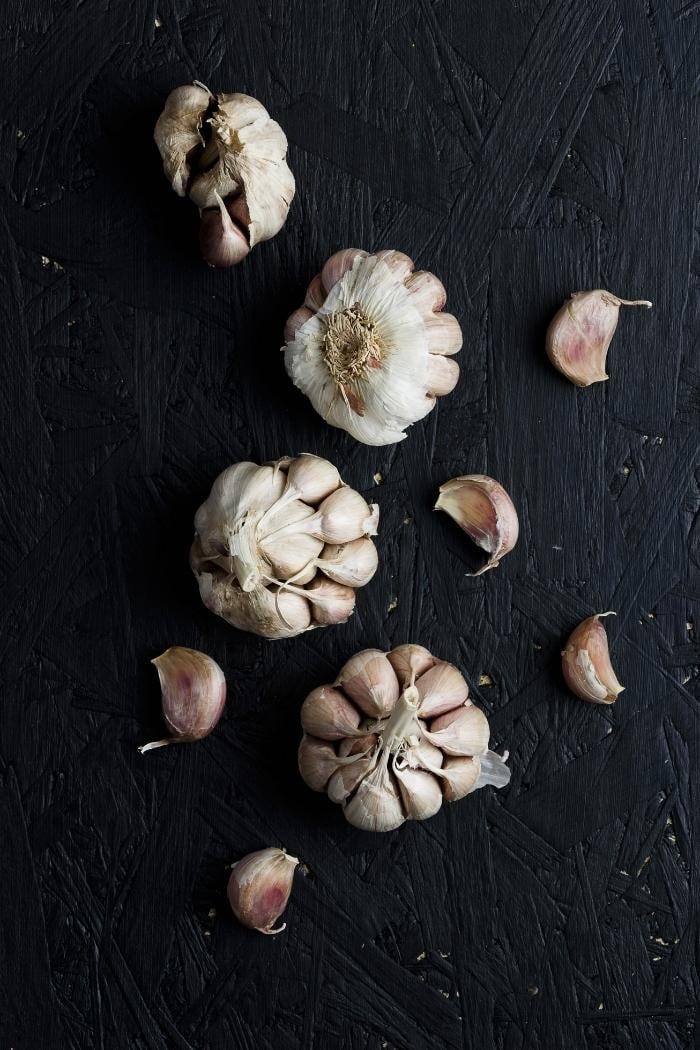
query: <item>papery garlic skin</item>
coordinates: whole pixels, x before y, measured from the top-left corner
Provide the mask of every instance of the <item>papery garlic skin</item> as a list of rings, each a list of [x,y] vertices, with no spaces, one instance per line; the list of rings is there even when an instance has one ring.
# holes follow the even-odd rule
[[[437,813],[443,800],[454,801],[487,784],[503,788],[511,777],[504,757],[488,749],[489,731],[486,716],[468,700],[468,685],[456,667],[438,659],[420,645],[402,645],[387,653],[374,649],[361,651],[345,663],[334,684],[313,689],[303,704],[301,717],[304,734],[299,749],[299,770],[310,789],[327,793],[331,801],[341,804],[348,823],[367,831],[390,831],[409,820],[424,820]]]
[[[618,323],[620,306],[643,306],[651,309],[652,303],[646,300],[628,300],[622,299],[603,289],[573,293],[568,301],[563,304],[550,323],[546,336],[545,349],[552,364],[574,384],[583,387],[608,379],[606,368],[607,354]]]
[[[441,313],[445,300],[444,288],[432,274],[413,271],[413,261],[401,252],[385,251],[370,255],[359,249],[344,249],[330,258],[309,286],[304,306],[290,317],[285,328],[285,366],[295,385],[307,395],[317,412],[331,425],[345,430],[362,443],[377,446],[403,441],[406,428],[430,413],[437,397],[450,392],[459,380],[459,365],[449,357],[462,347],[461,327],[453,316]]]
[[[213,730],[223,713],[227,692],[225,676],[219,665],[210,657],[202,652],[184,647],[172,647],[151,661],[158,672],[161,687],[163,717],[172,736],[140,746],[138,750],[142,753],[174,743],[193,742],[204,738]]]
[[[564,677],[569,688],[577,697],[593,703],[604,704],[613,704],[624,688],[618,681],[611,664],[606,630],[600,620],[604,617],[616,613],[606,612],[589,617],[576,627],[570,636],[562,653],[562,666]]]
[[[326,460],[305,453],[297,457],[285,457],[271,464],[239,463],[228,468],[215,480],[210,495],[195,515],[195,536],[189,559],[205,606],[234,626],[270,639],[289,638],[311,629],[345,622],[355,609],[356,589],[370,581],[377,567],[376,549],[370,537],[377,533],[379,509],[343,483],[335,467]]]
[[[502,558],[514,548],[519,535],[519,522],[517,512],[511,498],[502,486],[494,479],[485,475],[474,474],[454,478],[440,486],[439,496],[434,509],[446,512],[488,557],[486,563],[475,572],[468,575],[478,576],[498,566]]]
[[[232,872],[228,883],[227,894],[232,911],[242,925],[268,935],[278,934],[286,928],[286,922],[274,930],[274,925],[286,907],[291,893],[295,868],[299,863],[298,859],[277,848],[267,848],[249,854],[233,865]]]

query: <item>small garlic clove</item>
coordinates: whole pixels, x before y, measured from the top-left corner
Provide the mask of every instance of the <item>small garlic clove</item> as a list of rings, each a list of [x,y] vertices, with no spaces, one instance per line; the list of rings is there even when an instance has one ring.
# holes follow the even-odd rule
[[[294,340],[297,332],[310,318],[314,316],[314,312],[306,306],[302,306],[292,313],[286,321],[284,331],[284,338],[285,342],[290,342]]]
[[[416,680],[415,684],[420,697],[418,716],[424,719],[432,719],[452,709],[463,705],[469,694],[468,684],[461,673],[455,666],[444,661],[439,661]]]
[[[376,257],[380,259],[397,276],[399,280],[404,281],[412,275],[414,267],[413,260],[406,254],[396,250],[387,249],[389,250],[381,250],[376,253]]]
[[[322,307],[326,297],[326,293],[323,287],[321,279],[321,274],[317,274],[312,280],[308,286],[305,298],[304,305],[315,313]]]
[[[503,756],[499,756],[496,752],[489,750],[484,754],[480,755],[478,759],[480,766],[480,770],[476,785],[477,790],[489,784],[499,789],[505,786],[511,781],[511,772],[506,763],[508,752],[504,752]]]
[[[415,271],[406,279],[405,284],[420,312],[427,316],[442,310],[446,302],[447,295],[445,287],[437,277],[428,271]]]
[[[330,686],[322,686],[313,690],[306,698],[301,709],[301,723],[305,733],[323,740],[334,741],[359,735],[360,714],[354,705],[350,703],[340,691]]]
[[[356,588],[366,585],[374,576],[378,566],[378,554],[375,544],[366,536],[348,543],[325,545],[316,565],[331,580]]]
[[[233,866],[227,889],[228,900],[235,916],[242,925],[265,934],[278,934],[286,928],[286,922],[276,929],[272,927],[286,908],[292,888],[295,869],[299,863],[298,859],[277,848],[267,848],[247,855]]]
[[[424,319],[428,349],[431,354],[450,355],[458,353],[463,344],[463,336],[461,328],[456,318],[452,315],[440,312]]]
[[[428,362],[426,378],[427,391],[430,396],[440,396],[450,393],[454,388],[459,380],[460,370],[458,363],[447,356],[430,353],[428,357]]]
[[[191,156],[204,145],[201,129],[211,98],[210,92],[202,86],[192,84],[176,88],[169,95],[154,130],[154,138],[162,159],[165,174],[175,192],[182,197],[186,195],[191,173]]]
[[[348,248],[337,252],[328,259],[321,270],[321,284],[327,295],[347,271],[351,269],[356,258],[361,257],[367,257],[368,253],[362,249]]]
[[[604,626],[600,621],[602,617],[615,614],[610,612],[597,614],[588,618],[578,625],[570,636],[562,653],[562,666],[566,682],[571,691],[580,698],[594,703],[605,704],[612,704],[624,688],[617,679],[610,661],[607,633]]]
[[[369,505],[359,493],[349,487],[343,486],[332,493],[322,501],[318,509],[319,524],[318,534],[326,543],[335,544],[346,543],[364,536],[374,536],[377,532],[379,509],[376,504]]]
[[[298,766],[302,778],[309,788],[318,792],[324,792],[331,776],[341,765],[332,743],[305,734],[300,743],[298,751]]]
[[[477,756],[473,757],[460,757],[448,756],[445,761],[442,768],[442,792],[446,801],[451,802],[457,801],[477,789],[481,766],[481,758]]]
[[[322,577],[315,577],[306,587],[304,592],[312,607],[312,617],[315,623],[320,626],[327,626],[346,622],[355,610],[356,596],[354,589]]]
[[[385,763],[378,765],[360,782],[353,796],[344,808],[344,814],[349,823],[360,829],[375,832],[383,832],[393,830],[401,825],[406,819],[403,810],[400,796],[397,785]]]
[[[335,683],[335,687],[341,687],[348,697],[354,701],[367,716],[374,717],[384,717],[392,711],[399,697],[399,686],[395,672],[387,657],[381,650],[367,649],[356,654],[343,666]]]
[[[466,706],[453,709],[433,720],[430,725],[430,731],[425,733],[428,740],[443,751],[445,755],[464,756],[473,756],[482,754],[488,750],[489,730],[488,722],[482,711],[469,702]]]
[[[137,749],[140,753],[171,744],[197,741],[207,736],[214,728],[222,715],[226,698],[226,683],[223,671],[211,657],[199,651],[175,645],[151,661],[157,669],[161,687],[163,716],[170,732],[170,737],[143,745]]]
[[[223,199],[216,193],[217,206],[203,211],[200,218],[199,235],[200,252],[204,261],[215,267],[226,267],[235,265],[243,260],[250,251],[250,246],[244,233],[234,221]]]
[[[437,662],[430,652],[422,646],[410,643],[397,647],[385,655],[393,668],[402,688],[415,684],[416,679],[422,675]]]
[[[488,476],[475,474],[455,478],[441,485],[435,508],[445,511],[458,524],[474,543],[488,555],[488,559],[482,567],[470,575],[477,576],[497,566],[502,558],[513,549],[520,533],[517,513],[510,497],[500,484]]]
[[[442,805],[443,795],[438,780],[429,772],[408,767],[400,768],[394,762],[394,773],[398,782],[400,793],[408,819],[422,820],[427,819],[436,814]]]
[[[340,475],[336,467],[326,459],[307,453],[302,453],[292,460],[287,471],[287,487],[284,492],[286,496],[288,491],[308,504],[315,506],[320,503],[342,486]]]
[[[563,304],[550,323],[546,337],[546,352],[552,364],[574,384],[583,387],[609,379],[606,370],[606,361],[608,350],[618,324],[620,306],[643,306],[650,308],[652,303],[645,300],[624,300],[602,289],[575,293]]]

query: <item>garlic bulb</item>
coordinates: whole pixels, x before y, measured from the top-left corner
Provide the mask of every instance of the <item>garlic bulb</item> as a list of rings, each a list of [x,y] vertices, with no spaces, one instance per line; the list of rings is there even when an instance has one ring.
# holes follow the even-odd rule
[[[574,694],[583,700],[600,704],[612,704],[624,689],[617,679],[610,660],[607,634],[601,619],[615,612],[598,613],[586,619],[576,627],[570,636],[562,653],[562,666],[566,683]]]
[[[519,523],[517,513],[510,497],[500,483],[485,475],[468,475],[452,479],[441,486],[435,508],[442,510],[452,517],[473,542],[487,554],[487,561],[475,572],[468,575],[477,576],[497,566],[502,558],[514,548],[519,534]]]
[[[462,347],[462,332],[455,317],[441,312],[447,297],[442,283],[428,271],[414,271],[412,259],[397,251],[381,251],[372,255],[358,249],[346,249],[333,255],[308,287],[305,304],[289,317],[285,330],[285,366],[295,385],[307,395],[316,410],[329,424],[345,430],[358,440],[370,445],[385,445],[404,440],[406,427],[427,415],[434,406],[436,397],[451,392],[459,379],[459,367],[452,357]]]
[[[376,535],[379,511],[354,490],[344,485],[336,468],[326,460],[306,453],[260,466],[249,461],[232,465],[215,480],[210,495],[195,516],[195,536],[190,559],[205,606],[237,627],[271,639],[291,637],[315,627],[345,622],[355,609],[355,589],[370,581],[377,567],[376,549],[370,537]]]
[[[274,924],[286,907],[292,890],[294,872],[300,861],[279,848],[269,847],[249,854],[233,865],[227,888],[227,894],[232,911],[242,925],[268,935],[280,934],[286,927],[286,922],[274,930]]]
[[[326,792],[331,800],[342,805],[346,819],[355,826],[370,831],[389,831],[410,819],[424,820],[438,812],[443,800],[455,801],[488,783],[501,788],[510,781],[510,772],[503,757],[488,749],[489,729],[485,715],[468,699],[468,684],[456,667],[438,659],[419,645],[403,645],[387,653],[372,648],[356,654],[343,666],[334,683],[313,689],[302,705],[301,721],[304,732],[297,760],[302,778],[313,791]]]
[[[156,124],[154,137],[162,158],[165,173],[177,195],[188,196],[201,211],[200,248],[204,260],[213,266],[229,266],[240,262],[256,244],[272,238],[284,225],[295,190],[294,178],[286,162],[287,140],[281,128],[257,99],[239,93],[214,95],[200,83],[172,90]]]
[[[223,712],[227,691],[225,676],[219,665],[209,656],[199,651],[175,645],[151,661],[157,670],[161,686],[163,716],[171,736],[142,745],[137,749],[142,753],[175,743],[193,742],[204,738],[214,729]]]

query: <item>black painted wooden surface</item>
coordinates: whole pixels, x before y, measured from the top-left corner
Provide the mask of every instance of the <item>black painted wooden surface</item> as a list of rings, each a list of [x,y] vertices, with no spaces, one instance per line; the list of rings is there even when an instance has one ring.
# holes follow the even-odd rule
[[[11,0],[2,9],[2,147],[0,457],[2,592],[0,1050],[224,1050],[485,1050],[692,1047],[698,971],[700,566],[698,501],[700,286],[694,215],[699,176],[700,4],[686,0],[411,0],[57,1]],[[418,641],[463,667],[501,745],[512,752],[513,784],[499,795],[488,790],[382,838],[353,831],[335,806],[304,788],[294,766],[301,698],[360,647]],[[379,571],[348,625],[274,645],[237,632],[203,611],[186,561],[194,511],[219,469],[241,458],[261,460],[307,449],[327,456],[382,509]],[[284,320],[327,255],[344,245],[401,248],[442,278],[465,333],[460,386],[398,446],[374,451],[325,426],[285,377],[279,348]],[[260,97],[287,131],[298,191],[285,231],[232,272],[210,272],[194,255],[195,210],[168,190],[150,134],[167,91],[191,78]],[[173,643],[205,648],[227,669],[231,698],[224,721],[207,743],[139,756],[135,747],[158,730],[159,689],[149,658]],[[548,316],[573,288],[602,285],[656,304],[623,316],[610,359],[610,384],[578,392],[548,366],[541,346]],[[461,534],[431,507],[440,481],[476,469],[500,477],[521,509],[521,543],[496,573],[470,581]],[[281,937],[265,938],[236,927],[225,906],[226,866],[248,850],[279,842],[304,860]],[[593,708],[565,695],[557,664],[563,638],[582,616],[609,607],[614,662],[627,688],[613,709]]]

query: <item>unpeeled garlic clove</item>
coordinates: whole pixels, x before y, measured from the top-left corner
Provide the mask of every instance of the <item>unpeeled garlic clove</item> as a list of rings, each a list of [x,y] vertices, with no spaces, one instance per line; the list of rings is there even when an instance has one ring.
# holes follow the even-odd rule
[[[298,764],[301,775],[305,783],[313,790],[319,792],[325,791],[329,780],[332,775],[341,764],[331,743],[305,734],[300,743],[298,751]]]
[[[360,714],[354,706],[348,702],[341,692],[329,686],[322,686],[313,690],[306,698],[301,709],[301,721],[304,732],[322,740],[334,741],[359,735]]]
[[[357,588],[365,585],[373,578],[378,566],[378,554],[375,544],[367,537],[362,537],[349,543],[325,545],[315,564],[326,576],[338,583]]]
[[[197,741],[207,736],[218,723],[224,708],[226,697],[226,683],[223,671],[212,658],[196,650],[178,646],[170,648],[151,661],[157,669],[161,686],[163,717],[172,736],[138,747],[140,753],[171,744]]]
[[[334,685],[341,688],[359,706],[363,713],[371,717],[383,717],[392,711],[399,697],[399,688],[396,675],[386,655],[381,650],[367,649],[356,654],[343,666]]]
[[[169,95],[154,130],[154,138],[162,159],[165,173],[174,191],[181,197],[185,197],[191,174],[191,159],[194,153],[203,147],[202,125],[211,100],[210,92],[201,85],[193,84],[174,89]]]
[[[281,933],[286,927],[286,923],[273,930],[274,925],[286,907],[292,890],[294,871],[299,863],[298,859],[277,848],[267,848],[249,854],[233,865],[227,888],[228,899],[233,913],[242,925],[268,935]]]
[[[309,504],[316,505],[342,486],[340,475],[336,467],[327,460],[309,453],[301,453],[290,461],[287,471],[287,481],[284,495],[291,494]]]
[[[323,542],[308,534],[300,533],[277,538],[272,537],[260,539],[260,547],[276,578],[282,580],[291,580],[298,585],[306,581],[299,575],[309,564],[311,570],[308,580],[312,579],[315,572],[315,563],[323,548]]]
[[[439,661],[418,678],[415,683],[420,698],[418,716],[424,719],[431,719],[464,704],[469,694],[468,684],[461,673],[455,666],[444,661]]]
[[[326,296],[344,274],[351,269],[355,259],[359,257],[364,258],[369,254],[361,249],[351,248],[338,251],[328,259],[324,265],[320,275],[321,284]]]
[[[402,688],[414,685],[417,678],[422,675],[437,662],[435,658],[425,647],[416,644],[408,643],[397,647],[387,654],[387,658],[393,668]]]
[[[488,721],[481,710],[469,702],[466,705],[449,711],[433,720],[430,725],[430,731],[425,733],[428,740],[443,751],[446,755],[461,756],[475,756],[486,752],[488,748],[489,734]]]
[[[575,695],[584,700],[595,703],[604,704],[612,704],[624,688],[617,679],[610,661],[607,633],[604,626],[600,621],[602,617],[616,614],[608,612],[591,616],[578,625],[570,636],[562,653],[562,668],[567,685]]]
[[[486,552],[488,559],[484,565],[471,575],[477,576],[497,566],[502,558],[515,547],[519,533],[518,516],[510,496],[498,482],[488,476],[475,474],[455,478],[441,485],[435,508],[445,511],[463,530],[476,545]]]
[[[442,768],[442,790],[444,798],[450,802],[457,801],[476,789],[481,769],[481,760],[479,756],[469,757],[450,756],[445,761]]]
[[[442,793],[437,779],[429,772],[407,766],[402,768],[394,762],[394,773],[397,779],[400,792],[408,818],[419,820],[427,819],[437,813],[442,803]]]
[[[605,366],[608,350],[618,324],[620,306],[644,306],[650,309],[652,302],[645,300],[628,300],[622,299],[603,289],[575,293],[563,304],[550,323],[546,337],[546,352],[552,364],[574,384],[583,387],[608,379]]]
[[[352,798],[344,807],[344,814],[349,823],[362,830],[381,832],[393,830],[401,825],[406,819],[397,785],[388,768],[386,762],[382,762],[360,782]]]
[[[251,250],[246,234],[234,221],[226,204],[218,193],[215,193],[217,206],[203,211],[200,218],[199,235],[200,252],[204,261],[215,267],[227,267],[240,263]]]

